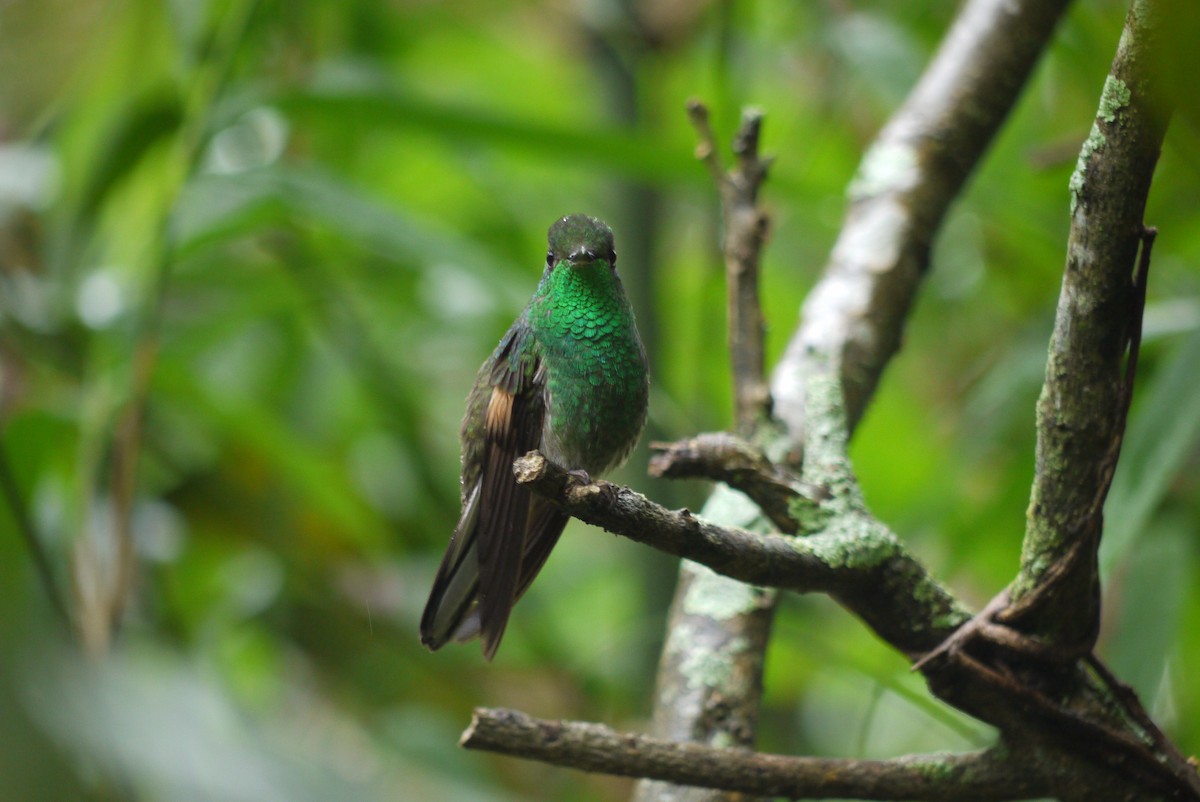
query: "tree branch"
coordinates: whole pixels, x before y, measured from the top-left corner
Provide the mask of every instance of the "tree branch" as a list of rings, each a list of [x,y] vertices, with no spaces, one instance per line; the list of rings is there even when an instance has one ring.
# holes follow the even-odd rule
[[[655,779],[688,786],[699,786],[764,796],[809,799],[840,797],[875,800],[923,799],[933,802],[1001,800],[1046,796],[1052,786],[1048,780],[999,749],[967,754],[939,754],[883,760],[839,759],[785,756],[667,741],[639,734],[622,733],[595,723],[539,720],[512,710],[477,709],[460,743],[465,748],[491,751],[587,771]]]
[[[800,592],[835,590],[837,569],[823,560],[817,552],[807,547],[808,541],[780,535],[754,533],[741,528],[720,525],[696,516],[686,509],[671,511],[631,489],[602,480],[584,483],[534,450],[514,462],[518,482],[555,503],[573,517],[673,555],[700,563],[723,575],[746,583],[788,589]]]
[[[1143,229],[1143,212],[1170,113],[1160,93],[1161,81],[1154,73],[1167,16],[1161,3],[1137,1],[1130,10],[1090,135],[1083,146],[1070,184],[1072,220],[1064,276],[1042,392],[1037,405],[1037,469],[1032,490],[1020,573],[1012,588],[1013,605],[999,615],[1077,654],[1090,651],[1099,630],[1099,583],[1097,557],[1102,526],[1102,510],[1119,456],[1136,363],[1152,235]],[[1137,268],[1139,243],[1144,253]]]
[[[818,458],[810,470],[825,474],[828,495],[822,502],[791,495],[791,530],[807,537],[757,533],[708,521],[687,511],[670,511],[630,489],[601,480],[585,483],[533,451],[513,463],[517,480],[582,521],[702,565],[726,577],[753,585],[803,592],[825,592],[853,611],[895,648],[911,657],[927,652],[969,618],[965,610],[905,548],[895,535],[866,511],[852,477]],[[816,455],[822,454],[821,440],[812,441]],[[828,387],[826,395],[836,395],[836,387]],[[814,393],[821,389],[821,383],[813,382]]]

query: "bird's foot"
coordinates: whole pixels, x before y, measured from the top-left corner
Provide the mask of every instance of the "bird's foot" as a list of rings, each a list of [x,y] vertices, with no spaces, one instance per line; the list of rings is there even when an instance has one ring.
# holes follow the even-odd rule
[[[587,485],[592,483],[592,479],[587,471],[583,469],[574,469],[566,472],[574,481],[581,485]]]

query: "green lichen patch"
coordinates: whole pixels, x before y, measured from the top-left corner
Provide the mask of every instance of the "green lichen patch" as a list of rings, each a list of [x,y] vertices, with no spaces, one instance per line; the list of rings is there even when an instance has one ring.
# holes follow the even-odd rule
[[[1077,162],[1076,167],[1069,181],[1070,201],[1070,209],[1072,216],[1083,203],[1082,197],[1086,184],[1086,172],[1089,161],[1092,155],[1100,150],[1106,145],[1107,141],[1098,124],[1094,124],[1087,139],[1083,144]]]
[[[827,490],[831,497],[820,505],[835,514],[864,510],[864,504],[850,461],[846,455],[847,429],[842,388],[832,371],[819,371],[809,376],[806,396],[807,414],[804,468],[802,476],[805,481]]]
[[[802,541],[804,548],[808,549],[824,563],[834,568],[843,568],[858,571],[870,570],[881,566],[893,559],[902,548],[894,535],[885,527],[867,516],[845,515],[837,518],[818,536]]]
[[[1109,75],[1106,80],[1101,97],[1097,116],[1109,124],[1117,121],[1119,111],[1130,103],[1131,91],[1124,82],[1115,76]]]
[[[858,199],[874,195],[897,186],[904,186],[909,184],[919,167],[917,150],[911,146],[894,142],[884,142],[869,149],[865,155],[855,176],[848,187],[848,194],[851,199]]]
[[[964,623],[971,617],[970,613],[946,593],[944,589],[915,562],[911,562],[906,581],[911,590],[912,597],[920,607],[933,613],[928,622],[928,629],[937,632],[947,632],[956,628]]]
[[[734,658],[747,650],[749,643],[743,638],[735,638],[727,644],[726,648],[717,651],[691,650],[682,662],[680,669],[688,688],[722,688],[727,687],[734,675]]]
[[[791,499],[788,503],[788,514],[797,524],[796,534],[801,536],[813,534],[822,530],[833,513],[819,503],[799,495]]]
[[[917,772],[935,783],[947,783],[952,782],[961,774],[961,766],[951,753],[934,753],[925,756],[921,759],[914,761],[911,765]]]

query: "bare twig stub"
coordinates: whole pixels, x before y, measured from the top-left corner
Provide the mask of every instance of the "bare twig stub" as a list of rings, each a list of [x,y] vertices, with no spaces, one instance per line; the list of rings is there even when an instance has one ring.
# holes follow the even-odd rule
[[[723,250],[726,267],[728,333],[735,398],[735,416],[739,433],[749,434],[758,420],[767,412],[769,402],[764,370],[764,326],[758,290],[761,254],[769,226],[768,216],[757,203],[759,190],[766,177],[772,159],[759,156],[759,144],[763,115],[758,109],[744,109],[741,124],[732,142],[737,165],[726,172],[708,118],[708,108],[698,100],[691,100],[686,109],[699,137],[696,154],[707,166],[715,181],[721,201],[723,224]]]

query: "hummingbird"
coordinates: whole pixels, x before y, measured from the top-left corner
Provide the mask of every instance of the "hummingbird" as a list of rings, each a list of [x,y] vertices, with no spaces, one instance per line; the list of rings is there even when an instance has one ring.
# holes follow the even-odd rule
[[[543,566],[570,516],[515,481],[513,460],[536,448],[553,463],[586,480],[621,466],[635,445],[645,424],[649,388],[647,360],[630,305],[617,272],[613,233],[609,226],[594,217],[572,213],[550,226],[544,273],[531,299],[480,369],[470,394],[461,428],[461,514],[435,578],[420,624],[421,642],[434,651],[449,642],[481,637],[484,657],[490,662],[497,650],[513,608]]]

